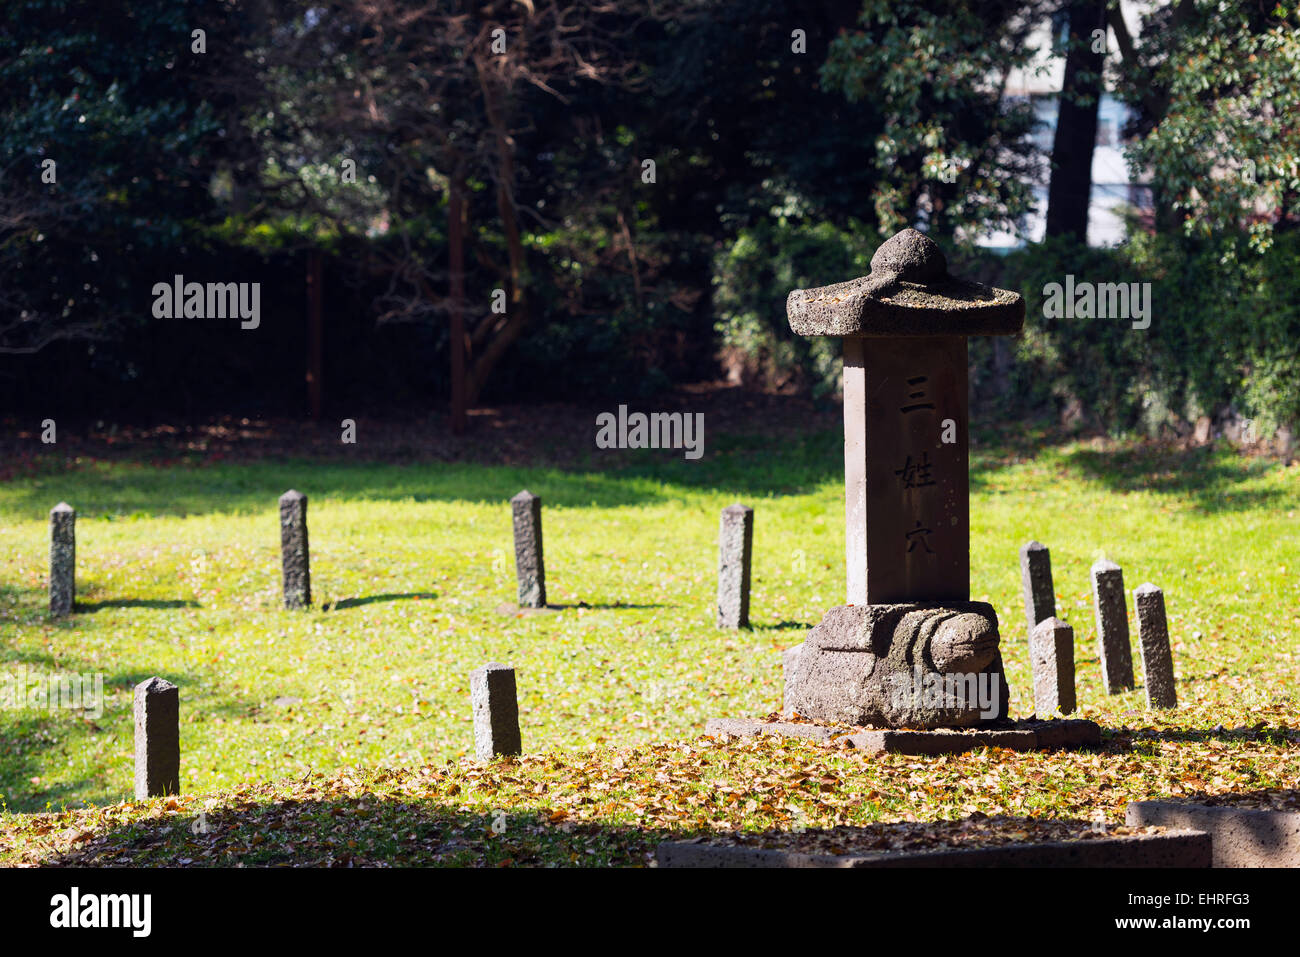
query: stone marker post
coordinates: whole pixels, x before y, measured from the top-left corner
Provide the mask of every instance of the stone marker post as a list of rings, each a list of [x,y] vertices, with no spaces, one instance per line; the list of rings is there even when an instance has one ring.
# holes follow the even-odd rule
[[[501,755],[519,755],[522,749],[518,715],[517,693],[514,669],[503,664],[492,662],[471,672],[471,699],[473,714],[476,756],[482,761]]]
[[[1053,616],[1038,623],[1031,633],[1030,652],[1034,690],[1035,710],[1039,718],[1047,717],[1059,711],[1063,715],[1071,713],[1076,709],[1073,629],[1069,624]]]
[[[933,727],[971,725],[985,720],[974,706],[930,707],[916,688],[923,664],[948,677],[984,675],[1000,695],[1000,715],[1006,712],[996,613],[988,603],[969,601],[968,393],[967,338],[974,335],[1016,335],[1023,325],[1025,305],[1019,294],[952,277],[939,245],[915,229],[905,229],[881,245],[872,258],[870,276],[818,288],[793,290],[786,301],[789,324],[795,334],[843,339],[844,440],[847,604],[830,610],[796,653],[787,656],[785,709],[814,719],[889,726]]]
[[[543,609],[546,605],[546,600],[541,513],[541,499],[524,489],[511,499],[518,591],[518,604],[522,607]]]
[[[749,624],[749,610],[751,574],[753,525],[753,508],[737,503],[722,510],[719,537],[719,570],[717,612],[717,626],[721,628],[747,628]]]
[[[1134,688],[1130,640],[1125,592],[1121,567],[1115,563],[1104,559],[1093,564],[1091,571],[1098,639],[1098,648],[1105,688],[1109,694],[1117,694]]]
[[[1147,705],[1151,708],[1175,708],[1177,704],[1172,659],[1163,594],[1159,587],[1146,582],[1135,590],[1135,607]]]
[[[285,609],[297,609],[310,607],[311,603],[307,517],[307,496],[295,490],[288,490],[279,500],[282,556],[283,596]]]
[[[134,690],[135,760],[135,800],[179,793],[179,767],[180,759],[179,736],[179,707],[177,686],[159,677],[153,677],[137,685]]]
[[[1055,616],[1055,601],[1049,550],[1046,546],[1036,541],[1032,541],[1021,547],[1019,554],[1022,579],[1022,589],[1026,613],[1027,633],[1032,635],[1035,628],[1039,623]]]
[[[49,606],[51,617],[61,617],[72,613],[75,601],[75,510],[65,502],[60,502],[49,513],[51,539],[49,591]]]

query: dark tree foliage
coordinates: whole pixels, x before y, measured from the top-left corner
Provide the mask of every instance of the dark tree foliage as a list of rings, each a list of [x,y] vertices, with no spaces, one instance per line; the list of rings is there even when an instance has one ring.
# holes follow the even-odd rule
[[[196,227],[216,214],[208,192],[212,158],[220,149],[220,104],[206,100],[200,90],[204,77],[219,69],[219,57],[191,53],[193,23],[203,23],[209,44],[218,47],[241,26],[234,8],[214,0],[182,5],[158,0],[109,5],[81,0],[27,0],[5,4],[5,29],[0,32],[0,350],[27,355],[55,341],[81,338],[100,342],[108,353],[123,328],[148,318],[150,301],[132,280],[152,257],[194,241]],[[44,171],[52,170],[55,182],[42,182]]]

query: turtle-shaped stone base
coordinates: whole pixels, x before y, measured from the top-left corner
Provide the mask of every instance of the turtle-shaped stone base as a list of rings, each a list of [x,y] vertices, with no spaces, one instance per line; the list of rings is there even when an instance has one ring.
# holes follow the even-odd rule
[[[1008,691],[1000,658],[997,616],[992,606],[982,601],[875,605],[847,605],[831,608],[802,644],[785,651],[784,711],[816,720],[892,728],[971,727],[1006,718]]]

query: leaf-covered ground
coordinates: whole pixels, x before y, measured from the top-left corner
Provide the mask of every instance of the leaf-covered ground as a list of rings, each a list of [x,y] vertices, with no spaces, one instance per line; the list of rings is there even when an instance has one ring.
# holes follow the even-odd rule
[[[876,756],[769,738],[721,743],[710,737],[624,749],[541,754],[483,764],[467,760],[412,769],[348,769],[222,791],[66,812],[8,816],[3,834],[5,863],[23,865],[124,866],[374,866],[647,865],[660,841],[797,832],[792,844],[834,842],[837,828],[867,827],[855,842],[915,849],[1122,833],[1126,802],[1154,796],[1203,797],[1207,794],[1295,795],[1300,772],[1300,730],[1279,726],[1207,733],[1190,742],[1158,729],[1115,734],[1100,753],[1017,753],[999,749],[939,758]]]
[[[642,863],[659,840],[724,832],[957,820],[974,815],[1120,821],[1128,799],[1293,790],[1300,786],[1296,569],[1300,569],[1300,469],[1211,449],[1178,449],[1102,441],[1045,443],[1036,435],[984,436],[972,454],[972,594],[998,608],[1015,717],[1033,710],[1016,548],[1033,537],[1051,546],[1059,614],[1075,626],[1080,713],[1110,729],[1102,754],[1019,754],[997,751],[945,758],[872,757],[786,742],[720,742],[698,737],[708,716],[759,716],[780,707],[780,653],[841,598],[843,537],[839,437],[833,413],[709,435],[705,459],[688,463],[678,453],[576,452],[566,462],[503,442],[509,456],[392,455],[358,446],[341,455],[289,449],[290,459],[163,444],[173,454],[138,449],[33,455],[10,467],[0,488],[0,671],[103,673],[106,705],[98,719],[32,709],[0,710],[0,862],[373,864]],[[1141,690],[1110,698],[1100,687],[1087,569],[1102,554],[1123,564],[1128,591],[1149,580],[1165,589],[1181,708],[1165,715],[1146,711]],[[155,673],[181,686],[182,797],[132,805],[131,686]],[[473,764],[467,674],[490,659],[517,667],[526,756],[486,768]],[[718,511],[737,499],[756,507],[752,630],[726,633],[713,627]],[[559,614],[513,617],[496,610],[514,595],[508,498],[524,486],[543,497],[548,590]],[[314,611],[293,614],[280,609],[276,497],[291,486],[309,493]],[[62,499],[78,507],[78,614],[55,624],[44,616],[49,507]],[[190,829],[202,810],[209,831]]]

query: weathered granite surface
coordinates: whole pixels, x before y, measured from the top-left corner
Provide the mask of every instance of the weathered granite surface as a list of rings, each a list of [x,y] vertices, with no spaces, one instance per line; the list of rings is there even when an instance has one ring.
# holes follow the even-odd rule
[[[546,606],[545,572],[542,535],[541,498],[524,489],[511,499],[512,519],[514,536],[519,606],[526,608],[542,608]]]
[[[822,287],[792,290],[787,299],[787,315],[791,330],[800,335],[846,337],[941,335],[957,336],[1018,334],[1023,325],[1026,304],[1020,294],[948,275],[946,258],[934,240],[908,227],[881,245],[871,260],[871,275]]]
[[[1144,583],[1135,590],[1134,596],[1145,691],[1148,708],[1170,709],[1178,706],[1163,591],[1152,583]]]
[[[471,672],[471,700],[474,728],[476,756],[482,761],[499,756],[519,755],[522,751],[515,674],[514,668],[496,662],[492,662]]]
[[[1074,636],[1072,626],[1055,616],[1040,621],[1030,635],[1030,656],[1034,691],[1035,711],[1039,717],[1048,717],[1055,713],[1070,714],[1076,709],[1074,654]]]
[[[1093,721],[1079,719],[1018,721],[1005,721],[970,729],[909,730],[866,728],[852,731],[820,724],[773,721],[762,719],[714,718],[707,721],[704,733],[713,735],[726,734],[743,738],[767,736],[805,740],[823,746],[846,747],[870,754],[890,753],[920,756],[930,756],[965,753],[983,748],[999,748],[1016,751],[1098,749],[1101,745],[1101,727]]]
[[[286,609],[310,608],[311,603],[310,574],[310,560],[307,525],[307,495],[292,489],[281,495],[279,502],[281,537],[283,602]]]
[[[749,624],[753,530],[753,508],[737,503],[723,509],[720,522],[719,543],[719,573],[717,607],[717,626],[723,628],[747,628]]]
[[[1103,559],[1095,563],[1091,569],[1098,641],[1098,651],[1104,684],[1108,694],[1117,694],[1135,688],[1132,664],[1129,626],[1122,570],[1116,563]]]
[[[61,617],[71,614],[75,605],[75,510],[65,502],[61,502],[49,512],[51,538],[49,592],[49,608],[52,617]]]
[[[801,645],[785,653],[784,711],[816,720],[861,725],[920,728],[968,727],[1006,717],[1008,690],[1002,668],[996,612],[990,604],[977,602],[939,604],[845,605],[830,609]]]
[[[1031,635],[1039,623],[1056,616],[1055,600],[1049,549],[1040,542],[1032,541],[1021,547],[1019,554],[1022,578],[1022,590],[1026,613],[1027,633]]]
[[[1159,826],[1190,829],[1207,833],[1213,841],[1213,866],[1217,868],[1300,867],[1300,812],[1220,805],[1214,806],[1183,801],[1158,800],[1131,802],[1126,807],[1126,823],[1133,826]]]
[[[705,734],[727,734],[743,738],[759,736],[771,736],[785,738],[796,738],[824,745],[830,745],[839,734],[836,729],[822,725],[791,722],[778,722],[761,719],[731,718],[711,718],[706,721]]]
[[[179,692],[177,686],[159,677],[153,677],[135,686],[133,702],[135,763],[134,774],[134,791],[136,800],[145,800],[151,797],[179,794],[179,776],[180,753],[179,740]]]
[[[758,868],[896,868],[1085,867],[1102,868],[1135,867],[1205,868],[1211,866],[1212,851],[1210,835],[1192,830],[1083,840],[919,851],[882,851],[841,854],[814,854],[747,846],[703,843],[665,842],[656,849],[657,867]]]

